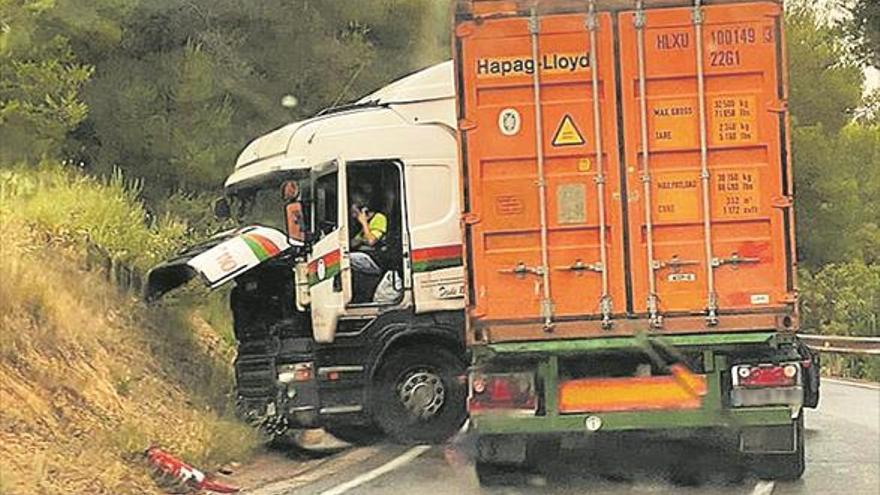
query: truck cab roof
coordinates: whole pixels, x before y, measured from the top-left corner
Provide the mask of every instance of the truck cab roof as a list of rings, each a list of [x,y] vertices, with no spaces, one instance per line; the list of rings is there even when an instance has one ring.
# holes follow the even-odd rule
[[[375,135],[368,140],[363,137],[380,128],[387,128],[385,134],[391,138],[394,127],[437,124],[447,127],[454,136],[455,123],[453,66],[450,60],[404,77],[362,98],[353,104],[327,110],[312,118],[286,125],[256,139],[247,145],[237,159],[234,172],[227,178],[225,185],[227,192],[256,187],[280,174],[289,176],[308,173],[314,164],[334,159],[342,153],[347,160],[392,158],[382,153],[402,153],[399,141],[393,146],[383,147],[383,140]],[[413,147],[413,152],[426,153],[424,147]],[[341,137],[346,137],[345,146],[340,148]]]

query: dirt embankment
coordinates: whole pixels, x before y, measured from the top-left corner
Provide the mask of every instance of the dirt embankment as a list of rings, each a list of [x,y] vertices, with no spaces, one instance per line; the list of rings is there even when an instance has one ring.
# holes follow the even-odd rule
[[[0,249],[0,452],[0,494],[128,494],[159,493],[139,453],[152,444],[160,445],[198,466],[210,469],[230,461],[247,459],[259,441],[256,432],[232,419],[229,395],[231,384],[229,347],[191,311],[173,307],[147,308],[128,296],[120,294],[99,275],[81,269],[82,254],[76,248],[42,236],[20,224],[6,222],[0,229],[4,245]]]

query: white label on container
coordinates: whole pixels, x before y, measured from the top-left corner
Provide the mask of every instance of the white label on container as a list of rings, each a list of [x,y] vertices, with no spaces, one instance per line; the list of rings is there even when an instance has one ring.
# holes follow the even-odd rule
[[[767,294],[755,294],[751,296],[751,305],[764,305],[770,303],[770,296]]]
[[[513,136],[519,133],[521,126],[521,119],[520,114],[515,108],[506,108],[499,113],[498,120],[498,127],[502,134],[506,136]]]
[[[696,282],[696,277],[695,273],[672,273],[668,275],[667,280],[670,282]]]

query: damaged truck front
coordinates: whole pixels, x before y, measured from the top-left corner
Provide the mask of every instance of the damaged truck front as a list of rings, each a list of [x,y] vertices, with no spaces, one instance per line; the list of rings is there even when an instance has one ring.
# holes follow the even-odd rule
[[[257,139],[245,148],[225,186],[226,198],[215,205],[216,212],[233,216],[239,224],[253,225],[219,235],[154,268],[148,276],[148,297],[152,300],[199,275],[212,289],[232,280],[231,301],[237,344],[235,371],[239,411],[243,417],[276,435],[290,428],[324,428],[343,440],[360,443],[383,431],[401,442],[443,441],[457,431],[465,420],[464,272],[461,253],[459,187],[452,66],[449,61],[398,80],[350,106],[333,109],[306,121],[290,124]],[[360,217],[370,215],[371,243],[364,243]]]
[[[242,418],[272,434],[281,434],[288,426],[288,418],[278,412],[283,403],[289,411],[304,411],[295,419],[298,424],[309,425],[315,423],[314,410],[317,402],[316,389],[311,379],[312,361],[312,339],[310,322],[307,314],[297,309],[293,295],[295,280],[291,275],[305,251],[303,244],[277,229],[261,225],[250,225],[218,234],[208,240],[182,250],[178,255],[153,268],[148,275],[145,297],[149,301],[155,301],[170,291],[198,277],[211,290],[231,283],[230,304],[234,322],[233,329],[238,348],[234,365],[235,371],[238,413]],[[239,219],[247,218],[257,206],[255,191],[251,189],[230,195]],[[298,381],[296,388],[286,386]]]

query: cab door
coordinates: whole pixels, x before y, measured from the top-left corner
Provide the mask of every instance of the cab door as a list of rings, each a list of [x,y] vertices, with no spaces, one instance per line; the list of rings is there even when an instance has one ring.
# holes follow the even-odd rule
[[[338,321],[352,297],[352,290],[349,249],[346,173],[346,168],[343,160],[337,159],[313,168],[312,183],[312,232],[315,239],[308,257],[308,282],[311,301],[311,310],[314,338],[319,342],[330,342],[334,340]]]

